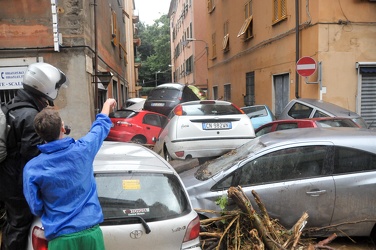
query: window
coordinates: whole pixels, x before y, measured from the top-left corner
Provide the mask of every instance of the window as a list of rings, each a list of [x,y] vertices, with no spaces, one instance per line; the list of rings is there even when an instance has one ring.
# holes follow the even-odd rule
[[[246,73],[246,93],[244,97],[244,104],[247,106],[251,106],[255,104],[255,76],[254,72],[250,72]]]
[[[334,166],[334,174],[340,174],[347,173],[360,172],[372,170],[376,170],[376,156],[372,154],[367,152],[363,152],[359,150],[348,148],[336,148],[336,154]]]
[[[310,107],[302,104],[300,103],[295,103],[288,112],[288,115],[295,119],[309,118],[311,113],[313,109],[313,108]]]
[[[126,173],[118,173],[114,174],[106,173],[95,174],[95,178],[97,185],[98,197],[103,210],[104,220],[103,225],[115,223],[108,219],[116,217],[121,218],[129,217],[134,215],[132,211],[139,209],[144,212],[138,215],[148,222],[163,220],[176,217],[189,212],[189,203],[185,195],[184,189],[180,184],[178,178],[172,174],[150,173],[130,171]]]
[[[273,0],[273,24],[277,23],[287,18],[287,13],[286,0]]]
[[[283,149],[264,155],[246,163],[229,176],[223,179],[214,189],[220,190],[229,188],[230,186],[239,185],[243,187],[276,182],[283,182],[289,180],[310,178],[323,175],[323,171],[328,148],[327,146],[306,146]]]
[[[224,85],[224,100],[227,101],[231,101],[231,84],[228,84]]]
[[[213,12],[215,8],[215,4],[214,1],[216,0],[207,0],[207,8],[209,13]]]
[[[253,24],[252,5],[252,1],[249,1],[249,2],[245,4],[244,10],[245,16],[245,20],[237,36],[238,37],[244,37],[244,39],[248,39],[253,37]]]
[[[215,86],[213,88],[213,98],[214,100],[218,100],[218,88],[219,87]]]
[[[212,59],[215,59],[216,57],[216,33],[213,33],[212,36]]]
[[[222,44],[222,48],[225,52],[229,51],[229,22],[228,20],[224,23],[223,27],[224,25],[224,36]]]
[[[186,74],[190,74],[193,70],[193,58],[191,55],[186,61],[186,65],[185,63],[186,69],[185,67]]]

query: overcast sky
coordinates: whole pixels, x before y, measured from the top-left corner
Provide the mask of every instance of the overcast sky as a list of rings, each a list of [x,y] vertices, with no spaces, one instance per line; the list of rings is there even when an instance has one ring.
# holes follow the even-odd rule
[[[161,15],[166,14],[168,14],[170,2],[170,0],[135,0],[136,10],[139,14],[140,22],[142,22],[148,25],[152,25],[154,22],[154,20],[158,19]]]

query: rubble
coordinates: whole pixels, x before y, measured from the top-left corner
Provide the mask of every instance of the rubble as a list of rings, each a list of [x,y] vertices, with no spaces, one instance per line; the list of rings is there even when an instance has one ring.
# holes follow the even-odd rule
[[[200,234],[201,240],[201,246],[203,250],[220,250],[224,249],[229,250],[262,250],[266,249],[271,250],[307,250],[334,249],[326,245],[336,238],[336,233],[326,239],[317,243],[311,239],[301,238],[302,232],[309,216],[306,212],[304,213],[291,229],[286,229],[276,220],[270,218],[265,207],[260,198],[254,190],[252,193],[260,212],[256,212],[251,203],[240,187],[230,187],[228,190],[228,197],[234,201],[239,209],[230,211],[218,211],[195,209],[199,213],[210,213],[214,214],[213,218],[205,219],[201,219],[201,230]]]

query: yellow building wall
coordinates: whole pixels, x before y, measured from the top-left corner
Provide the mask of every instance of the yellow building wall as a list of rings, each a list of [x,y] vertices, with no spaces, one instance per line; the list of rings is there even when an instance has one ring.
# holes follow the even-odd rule
[[[265,104],[274,110],[275,101],[274,97],[273,76],[289,73],[289,99],[300,97],[322,99],[350,109],[356,112],[357,82],[358,77],[355,65],[358,61],[376,62],[376,3],[365,1],[329,1],[325,0],[307,1],[300,1],[299,12],[300,17],[299,46],[299,57],[308,56],[321,63],[322,81],[322,88],[317,84],[307,84],[306,82],[318,82],[318,69],[311,77],[298,77],[299,85],[296,89],[296,61],[295,0],[286,0],[287,16],[285,20],[273,25],[272,18],[273,1],[261,1],[253,0],[252,4],[253,22],[253,38],[246,41],[237,37],[239,31],[244,21],[244,4],[249,1],[215,1],[215,9],[210,13],[206,13],[207,17],[208,29],[206,40],[209,45],[209,90],[214,86],[218,86],[218,97],[224,96],[224,85],[231,83],[231,101],[240,106],[244,106],[244,98],[247,72],[255,71],[255,98],[256,104]],[[230,48],[228,52],[222,51],[222,43],[224,35],[223,29],[224,23],[229,20],[229,44]],[[216,56],[213,59],[213,41],[212,36],[215,32]]]

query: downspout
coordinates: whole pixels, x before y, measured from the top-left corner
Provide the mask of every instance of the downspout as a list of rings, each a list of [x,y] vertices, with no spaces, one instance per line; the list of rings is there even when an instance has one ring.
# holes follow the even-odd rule
[[[296,25],[296,60],[295,60],[297,63],[300,57],[299,54],[300,49],[299,46],[299,9],[299,0],[295,0],[295,7]],[[299,96],[299,75],[296,69],[295,84],[295,96],[298,100]]]
[[[93,76],[94,82],[94,104],[95,116],[98,112],[99,114],[98,105],[98,84],[97,75],[96,77],[98,70],[98,46],[97,27],[97,6],[97,2],[98,1],[94,0],[94,35],[95,49],[94,68],[94,78]]]

